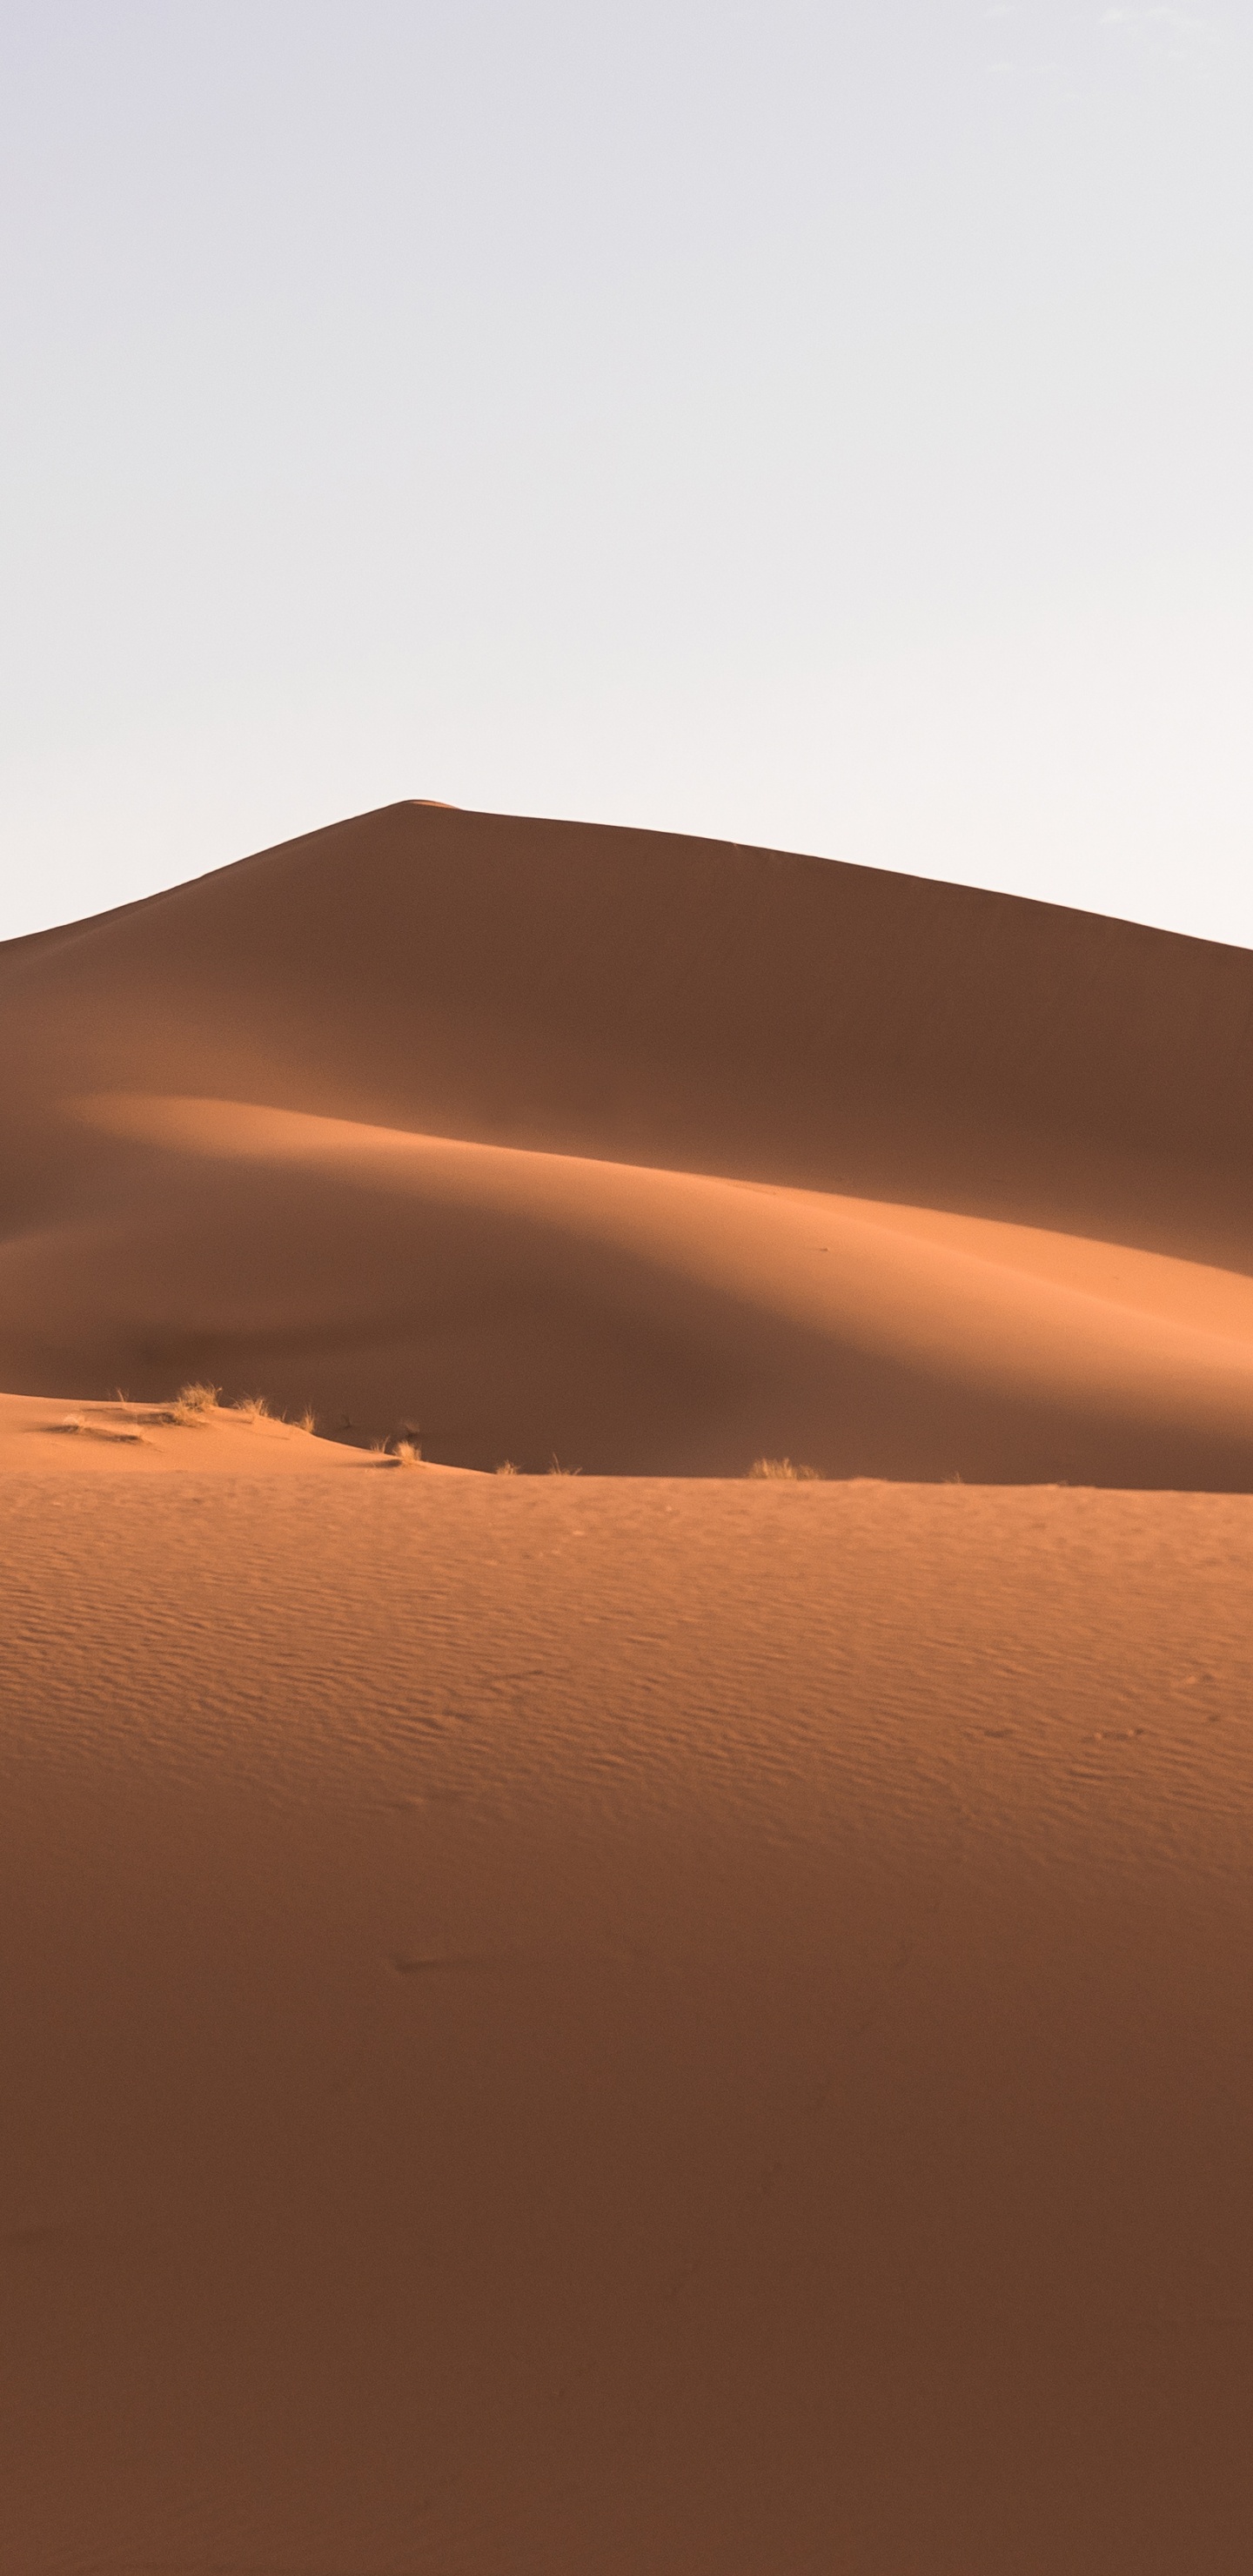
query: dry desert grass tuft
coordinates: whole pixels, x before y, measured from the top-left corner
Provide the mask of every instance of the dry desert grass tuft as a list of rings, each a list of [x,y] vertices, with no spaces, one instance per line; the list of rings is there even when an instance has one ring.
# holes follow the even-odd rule
[[[241,1397],[232,1409],[247,1422],[251,1423],[270,1418],[268,1402],[264,1395],[255,1394]]]
[[[184,1426],[201,1424],[216,1411],[221,1388],[202,1381],[193,1381],[182,1385],[169,1413],[169,1420]]]
[[[519,1471],[515,1463],[511,1460],[506,1459],[498,1463],[495,1472],[497,1476],[516,1476]]]
[[[403,1438],[394,1441],[390,1438],[374,1438],[370,1444],[370,1454],[379,1464],[404,1469],[414,1469],[424,1464],[420,1446],[415,1439]]]
[[[789,1458],[770,1458],[762,1457],[755,1461],[748,1472],[750,1478],[786,1481],[820,1481],[821,1471],[807,1464],[794,1465]]]

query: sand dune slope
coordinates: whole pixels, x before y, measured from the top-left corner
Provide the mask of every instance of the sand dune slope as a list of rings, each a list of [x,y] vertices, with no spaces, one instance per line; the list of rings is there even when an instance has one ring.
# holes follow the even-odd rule
[[[592,1470],[739,1473],[757,1453],[788,1452],[832,1473],[1246,1488],[1253,1482],[1252,959],[1240,953],[1010,900],[734,847],[405,806],[288,845],[145,905],[0,951],[0,1133],[6,1164],[0,1268],[0,1383],[156,1398],[190,1372],[318,1414],[349,1439],[420,1421],[429,1451],[464,1466],[563,1459]]]
[[[1243,2576],[1252,2559],[1253,1779],[1253,957],[1078,916],[758,851],[401,806],[309,838],[140,906],[0,951],[0,1387],[0,1726],[0,2568],[31,2576],[1045,2576]],[[841,1482],[746,1480],[752,1458],[785,1451]],[[583,1477],[465,1473],[554,1457]],[[173,1398],[195,1376],[233,1402]]]
[[[212,2576],[229,2568],[320,2576],[780,2576],[1244,2576],[1253,2550],[1253,2079],[1250,2075],[1253,1505],[1246,1498],[407,1476],[262,1426],[232,1425],[159,1460],[27,1430],[42,1463],[0,1475],[6,1625],[0,1729],[0,1980],[4,2567],[33,2576]],[[327,1470],[269,1473],[262,1442]]]

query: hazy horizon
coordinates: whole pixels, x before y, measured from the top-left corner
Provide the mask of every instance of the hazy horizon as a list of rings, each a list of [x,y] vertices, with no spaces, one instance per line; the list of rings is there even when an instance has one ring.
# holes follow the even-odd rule
[[[0,26],[4,323],[13,388],[4,429],[5,757],[0,802],[0,938],[96,912],[399,796],[705,834],[967,882],[1253,946],[1249,414],[1250,27],[1235,7],[979,5],[655,7],[314,5],[41,7],[22,4]]]

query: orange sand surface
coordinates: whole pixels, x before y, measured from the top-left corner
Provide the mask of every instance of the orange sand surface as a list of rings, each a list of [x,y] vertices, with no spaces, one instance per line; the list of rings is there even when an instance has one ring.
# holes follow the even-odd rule
[[[1018,900],[812,860],[652,834],[513,820],[408,804],[318,833],[121,912],[0,948],[0,1387],[161,1400],[190,1375],[318,1417],[324,1430],[365,1441],[418,1423],[427,1455],[463,1467],[578,1465],[586,1472],[738,1475],[757,1454],[788,1454],[832,1475],[1253,1490],[1253,956]]]
[[[1253,957],[1050,908],[754,850],[402,805],[117,913],[0,949],[0,1386],[0,1570],[0,2576],[1184,2576],[1243,2576],[1253,2561]],[[749,1479],[753,1459],[788,1455],[827,1480]]]
[[[1086,2576],[1245,2570],[1253,2526],[1253,1872],[1253,1500],[1195,1495],[471,1477],[168,1467],[46,1440],[60,1467],[0,1475],[0,1547],[6,1565],[2,1823],[6,2565],[17,2570],[407,2576],[409,2570],[1084,2571]]]

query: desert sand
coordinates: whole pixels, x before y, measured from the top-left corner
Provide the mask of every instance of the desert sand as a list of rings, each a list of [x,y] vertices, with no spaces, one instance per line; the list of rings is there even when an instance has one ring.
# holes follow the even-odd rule
[[[1,2565],[21,2576],[494,2576],[567,2569],[715,2576],[1235,2576],[1253,2554],[1253,1614],[1253,957],[1088,916],[765,851],[406,805],[319,833],[122,912],[0,949],[0,1911],[3,1917]],[[748,1476],[787,1455],[815,1477]]]
[[[7,1198],[0,1252],[0,1384],[22,1392],[162,1398],[194,1376],[367,1438],[412,1418],[431,1457],[462,1466],[577,1464],[589,1473],[739,1474],[757,1453],[791,1453],[834,1475],[1246,1488],[1253,1482],[1253,957],[1022,901],[825,863],[657,835],[524,822],[407,804],[316,834],[124,911],[0,950],[0,1136]]]

